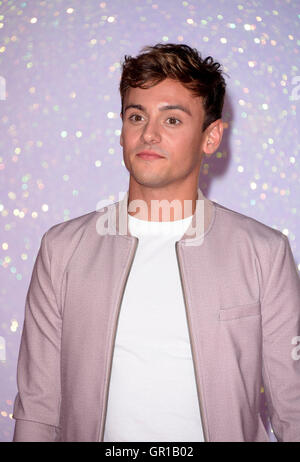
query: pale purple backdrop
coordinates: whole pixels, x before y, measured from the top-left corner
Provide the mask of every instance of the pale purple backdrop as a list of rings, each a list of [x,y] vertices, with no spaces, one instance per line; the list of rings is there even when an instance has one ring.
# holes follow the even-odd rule
[[[282,231],[288,237],[300,272],[300,216],[299,119],[300,91],[300,4],[298,0],[265,0],[247,1],[197,0],[191,1],[171,0],[51,1],[4,1],[0,2],[0,212],[1,216],[0,255],[1,276],[0,303],[0,441],[11,441],[13,432],[12,407],[16,392],[16,367],[24,314],[25,299],[34,263],[43,233],[53,225],[95,210],[99,201],[106,199],[119,200],[119,193],[127,190],[129,176],[123,162],[119,140],[121,127],[119,86],[121,60],[127,55],[136,55],[143,46],[169,42],[184,43],[197,48],[204,57],[211,55],[222,64],[229,77],[223,118],[227,125],[221,147],[211,158],[203,161],[199,185],[207,197]],[[267,410],[262,392],[262,416],[273,440],[272,430],[268,426]]]

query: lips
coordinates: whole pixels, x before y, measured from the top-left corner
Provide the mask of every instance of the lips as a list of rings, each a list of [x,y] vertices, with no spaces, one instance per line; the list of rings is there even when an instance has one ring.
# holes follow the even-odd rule
[[[148,160],[161,159],[164,157],[152,151],[143,151],[139,153],[138,152],[137,156],[143,159]]]

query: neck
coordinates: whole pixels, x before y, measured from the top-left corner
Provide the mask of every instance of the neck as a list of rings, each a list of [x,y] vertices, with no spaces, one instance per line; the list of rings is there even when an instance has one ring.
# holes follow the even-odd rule
[[[142,220],[151,221],[173,221],[185,219],[193,215],[196,208],[196,202],[198,195],[197,187],[185,191],[185,190],[176,189],[175,191],[167,188],[155,188],[141,187],[137,188],[133,187],[129,187],[128,204],[128,214]]]

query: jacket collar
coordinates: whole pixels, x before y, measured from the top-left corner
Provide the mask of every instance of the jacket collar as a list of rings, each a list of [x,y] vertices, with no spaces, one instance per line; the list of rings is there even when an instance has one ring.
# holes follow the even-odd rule
[[[215,206],[213,201],[211,201],[205,197],[200,188],[198,188],[197,193],[196,208],[191,223],[186,231],[178,241],[186,245],[198,245],[202,243],[204,237],[213,225],[215,214]],[[123,235],[128,238],[133,238],[128,228],[128,201],[129,193],[128,189],[124,196],[121,200],[110,205],[107,210],[108,228],[104,228],[107,230],[103,233],[103,221],[98,223],[97,224],[97,230],[99,234]],[[104,211],[105,208],[99,211],[100,212]]]

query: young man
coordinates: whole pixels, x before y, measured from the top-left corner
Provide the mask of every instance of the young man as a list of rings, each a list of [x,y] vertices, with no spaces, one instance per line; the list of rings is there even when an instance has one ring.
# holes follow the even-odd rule
[[[137,58],[125,57],[120,87],[122,102],[122,130],[120,142],[123,148],[124,161],[130,175],[129,190],[122,200],[85,215],[51,227],[43,236],[26,299],[25,316],[18,366],[18,392],[14,407],[15,428],[14,441],[269,441],[259,413],[261,385],[265,388],[273,430],[279,441],[300,441],[300,351],[300,280],[287,237],[277,230],[207,199],[197,187],[202,157],[214,153],[222,140],[223,128],[221,117],[225,91],[225,82],[219,65],[210,58],[203,60],[196,50],[185,45],[159,44],[144,48]]]

